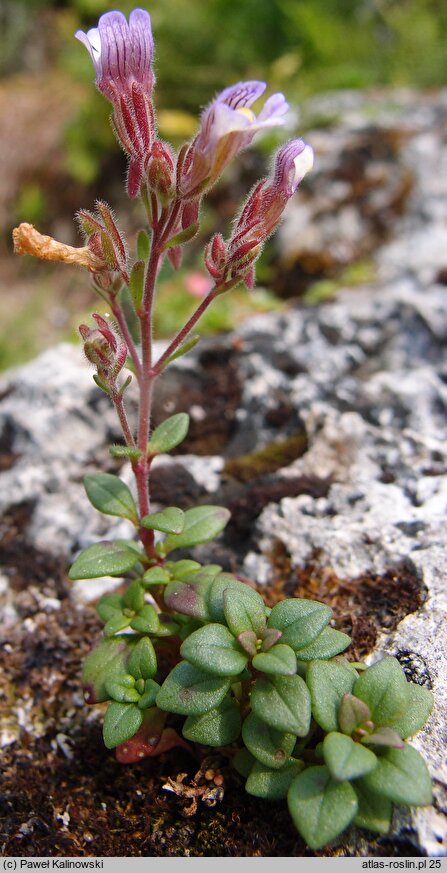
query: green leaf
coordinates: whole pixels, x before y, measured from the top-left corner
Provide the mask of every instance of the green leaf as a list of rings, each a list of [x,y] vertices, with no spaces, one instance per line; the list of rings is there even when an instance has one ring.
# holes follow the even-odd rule
[[[170,574],[163,568],[158,566],[154,566],[147,570],[144,574],[142,578],[142,582],[145,587],[148,587],[152,585],[167,584],[170,580]]]
[[[327,606],[319,602],[303,599],[286,599],[276,604],[273,608],[268,621],[268,628],[276,628],[282,631],[282,643],[289,645],[294,649],[302,649],[316,639],[323,629],[329,622],[332,616],[332,610]]]
[[[213,577],[206,574],[194,574],[190,582],[186,581],[176,581],[169,583],[166,587],[164,594],[164,600],[167,607],[172,610],[187,615],[206,621],[210,621],[212,617],[208,608],[206,597],[207,593],[210,588],[213,581]]]
[[[150,242],[147,233],[142,229],[138,232],[137,239],[137,253],[139,260],[145,261],[148,259],[150,251]]]
[[[178,413],[168,418],[154,430],[151,438],[148,444],[148,451],[151,455],[155,455],[169,452],[184,440],[187,434],[189,427],[189,415],[185,413]]]
[[[108,694],[111,699],[120,703],[134,703],[138,702],[141,696],[135,687],[135,681],[134,677],[128,674],[121,674],[116,677],[106,679],[105,685]]]
[[[297,660],[306,661],[317,659],[328,659],[333,657],[346,649],[351,644],[351,638],[346,634],[326,626],[314,641],[304,648],[300,649],[295,649]]]
[[[180,651],[181,656],[192,664],[213,675],[220,676],[236,676],[244,669],[248,659],[233,636],[227,628],[219,624],[210,624],[191,633],[182,644]]]
[[[370,709],[366,703],[350,693],[346,693],[343,697],[340,706],[338,714],[338,720],[341,731],[345,734],[351,736],[358,728],[363,726],[366,722],[370,722],[370,726],[372,725]]]
[[[143,693],[138,703],[138,707],[142,710],[148,709],[154,705],[157,695],[160,689],[160,685],[152,679],[146,679]]]
[[[155,676],[157,669],[157,659],[154,647],[148,637],[142,637],[135,646],[130,654],[127,667],[128,671],[136,680],[141,679],[150,679]]]
[[[159,617],[159,626],[157,630],[152,632],[151,631],[152,635],[159,637],[166,637],[178,635],[179,630],[180,626],[178,622],[173,620],[171,616],[167,614],[160,613],[158,617]]]
[[[363,783],[369,790],[379,794],[397,804],[410,805],[429,805],[432,801],[431,779],[424,760],[420,754],[411,746],[405,745],[405,749],[396,749],[388,748],[383,752],[381,752],[376,769],[363,778]]]
[[[164,243],[162,251],[166,251],[169,249],[178,245],[182,245],[186,243],[192,239],[197,233],[199,228],[199,224],[200,223],[196,222],[178,233],[174,236]]]
[[[261,634],[262,643],[260,651],[265,652],[269,651],[272,647],[276,645],[282,637],[282,632],[275,628],[266,628]],[[267,618],[272,613],[266,606],[265,611]]]
[[[377,746],[383,746],[401,749],[404,748],[404,741],[395,730],[387,726],[381,726],[374,730],[373,733],[367,734],[361,740],[362,744]]]
[[[140,523],[142,527],[159,531],[166,533],[181,534],[184,527],[185,514],[182,510],[176,507],[168,507],[162,511],[144,516]]]
[[[111,395],[111,391],[110,387],[107,382],[103,379],[97,374],[95,373],[92,378],[97,386],[105,393],[110,396]]]
[[[106,701],[109,697],[106,687],[106,681],[128,671],[126,665],[133,641],[121,638],[103,639],[88,656],[84,659],[82,675],[82,684],[86,702],[90,704]]]
[[[129,279],[129,290],[137,313],[140,310],[143,298],[145,279],[145,272],[146,266],[144,260],[137,260],[132,268]]]
[[[196,346],[200,339],[200,334],[193,334],[186,339],[173,353],[166,358],[163,364],[163,370],[174,360],[186,354]]]
[[[255,656],[257,652],[257,636],[254,631],[246,630],[237,635],[237,639],[240,645],[248,655],[251,659]],[[296,657],[295,662],[296,664]]]
[[[299,832],[311,849],[316,850],[321,848],[334,839],[348,826],[357,813],[358,803],[355,791],[350,782],[338,782],[333,780],[326,766],[308,767],[294,779],[289,789],[288,796],[288,805],[291,816]]]
[[[251,704],[253,712],[262,720],[278,730],[294,733],[299,736],[305,736],[309,730],[311,714],[310,703],[310,695],[304,680],[295,674],[294,676],[273,676],[269,678],[258,678],[254,684],[251,696]]]
[[[163,551],[166,554],[175,549],[180,548],[189,547],[210,541],[220,534],[228,522],[231,513],[223,507],[210,505],[195,507],[186,511],[184,515],[184,526],[181,534],[168,536],[163,544]]]
[[[130,609],[136,612],[140,611],[144,606],[145,602],[144,597],[144,589],[139,579],[135,579],[129,585],[123,597],[123,604],[125,608]]]
[[[368,704],[373,722],[378,726],[385,725],[392,725],[405,715],[410,699],[409,684],[399,663],[396,659],[390,656],[385,657],[362,673],[356,682],[353,689],[354,695]]]
[[[126,518],[135,524],[138,524],[138,512],[132,495],[127,485],[115,475],[104,473],[98,474],[91,474],[84,477],[84,486],[88,497],[93,506],[98,510],[104,514]]]
[[[253,591],[248,586],[235,578],[232,574],[226,573],[219,573],[214,579],[208,590],[206,597],[210,615],[214,620],[224,624],[226,621],[224,607],[224,595],[227,590],[244,594],[248,591]]]
[[[139,633],[150,634],[157,634],[160,629],[160,621],[159,616],[154,607],[150,604],[145,604],[139,611],[138,615],[132,618],[130,622],[130,627]]]
[[[112,457],[121,459],[122,457],[131,461],[138,461],[142,456],[142,452],[138,449],[134,447],[122,445],[113,445],[109,447],[109,452]]]
[[[253,766],[246,782],[245,789],[249,794],[265,799],[276,801],[286,797],[290,786],[293,780],[301,771],[304,765],[302,761],[292,760],[285,765],[281,770],[272,770],[257,760]]]
[[[232,765],[241,776],[247,778],[256,760],[247,748],[243,748],[238,750],[231,761]]]
[[[275,770],[283,767],[294,749],[296,742],[296,734],[279,731],[267,724],[252,712],[245,718],[242,729],[242,736],[246,746],[254,757],[264,765]]]
[[[106,638],[112,637],[129,627],[131,622],[131,617],[126,615],[122,612],[117,612],[108,619],[104,626],[104,634]]]
[[[213,677],[209,674],[186,662],[183,661],[176,665],[164,682],[157,696],[157,706],[162,709],[182,715],[199,715],[218,706],[225,696],[230,686],[230,679],[223,677]]]
[[[123,599],[121,595],[116,593],[111,593],[102,596],[96,605],[96,611],[99,617],[105,622],[110,618],[117,614],[122,612],[123,603]]]
[[[425,724],[430,714],[433,707],[433,695],[429,690],[412,682],[408,682],[408,699],[407,708],[403,716],[393,723],[393,728],[403,739],[415,735]]]
[[[183,559],[178,561],[167,561],[165,567],[170,573],[173,579],[181,581],[188,579],[195,573],[199,572],[202,568],[202,566],[199,562],[187,559]],[[215,571],[219,573],[219,570]]]
[[[287,645],[279,644],[272,648],[267,652],[257,654],[253,659],[253,666],[255,669],[268,674],[287,675],[295,675],[297,667],[296,656],[292,648]]]
[[[236,591],[232,590],[225,591],[223,597],[225,620],[232,633],[236,636],[244,631],[251,630],[259,636],[264,629],[266,624],[265,607],[263,600],[257,592],[245,585],[245,590]]]
[[[73,564],[68,575],[71,580],[90,579],[106,576],[121,576],[137,564],[139,560],[139,554],[119,541],[102,541],[89,547],[81,552]]]
[[[104,744],[109,749],[114,748],[134,736],[137,732],[143,720],[143,713],[134,703],[120,703],[112,702],[108,707],[104,718],[103,731]]]
[[[384,797],[376,794],[366,788],[361,779],[353,785],[357,796],[358,804],[358,811],[353,822],[356,825],[381,834],[386,834],[390,828],[393,809],[392,803]]]
[[[349,736],[336,732],[330,732],[325,738],[323,744],[323,753],[325,762],[333,778],[339,781],[355,779],[370,772],[377,766],[378,760],[374,753],[355,742]]]
[[[351,691],[358,674],[347,661],[324,661],[314,660],[307,667],[306,680],[311,696],[313,717],[326,732],[338,730],[339,725],[337,716],[343,695]]]
[[[241,721],[239,708],[230,696],[226,696],[219,706],[199,715],[189,715],[183,727],[183,736],[188,740],[212,747],[229,745],[237,739],[240,733]]]

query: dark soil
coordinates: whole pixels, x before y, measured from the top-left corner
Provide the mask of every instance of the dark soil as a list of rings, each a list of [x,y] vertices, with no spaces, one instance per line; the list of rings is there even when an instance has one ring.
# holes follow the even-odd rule
[[[0,803],[0,845],[5,856],[295,856],[312,855],[297,834],[289,818],[285,803],[267,804],[244,793],[242,780],[229,766],[224,756],[205,763],[197,780],[201,760],[179,749],[134,765],[119,765],[101,741],[101,707],[87,708],[80,693],[80,663],[101,631],[93,608],[74,606],[69,597],[64,568],[57,560],[26,546],[26,523],[32,507],[23,506],[3,522],[4,568],[9,576],[20,621],[5,634],[0,651],[2,666],[0,701],[3,731],[16,739],[3,749]],[[399,567],[383,577],[365,577],[355,581],[338,580],[330,570],[323,572],[314,566],[292,573],[287,555],[281,549],[272,558],[276,581],[265,591],[270,604],[287,595],[312,596],[326,601],[333,607],[336,625],[354,632],[352,656],[356,658],[370,650],[380,629],[394,627],[404,614],[417,608],[425,597],[418,581],[407,567]],[[385,838],[365,837],[360,848],[363,855],[415,855],[414,846]],[[346,856],[353,853],[344,841],[317,854]],[[207,784],[209,791],[195,790]]]

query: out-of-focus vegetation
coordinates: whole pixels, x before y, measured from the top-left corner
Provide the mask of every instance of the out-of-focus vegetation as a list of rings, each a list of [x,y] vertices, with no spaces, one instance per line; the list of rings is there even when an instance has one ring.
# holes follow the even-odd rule
[[[49,162],[39,170],[39,161],[22,173],[17,169],[18,185],[13,198],[6,192],[3,204],[0,181],[0,220],[8,237],[13,224],[26,218],[48,232],[67,231],[69,219],[79,205],[90,209],[96,196],[105,196],[119,210],[125,163],[108,124],[110,107],[92,85],[94,77],[91,61],[84,47],[72,37],[76,29],[95,26],[100,14],[118,7],[127,15],[135,5],[145,6],[151,14],[156,45],[157,103],[160,134],[177,144],[194,133],[199,112],[221,88],[244,77],[268,80],[270,92],[282,89],[292,106],[317,91],[345,88],[366,88],[376,85],[438,86],[447,82],[447,5],[444,0],[150,0],[15,0],[0,0],[0,98],[15,105],[15,88],[20,101],[31,85],[45,89],[47,76],[63,90],[66,112],[60,112],[59,155],[63,184],[54,181]],[[13,344],[10,323],[0,351],[0,362],[5,366],[34,352],[39,343],[29,339],[31,326],[41,319],[41,304],[23,294],[28,302],[25,313],[17,316],[17,333],[23,332],[26,340]],[[230,217],[236,201],[245,189],[236,181],[228,196],[228,185],[213,195],[208,221],[210,229]],[[178,303],[183,274],[169,279],[160,299],[170,289],[173,312],[183,309]],[[221,314],[212,319],[209,329],[225,329],[233,323],[231,313],[223,303]],[[248,295],[241,298],[242,311],[270,306],[272,301]],[[46,100],[42,91],[42,111],[32,125],[55,125],[55,114],[45,112]],[[22,136],[23,152],[40,148],[33,129]],[[70,291],[84,303],[84,294],[79,289],[86,278],[76,273]],[[0,321],[10,320],[10,302],[5,304],[6,289],[0,299]],[[168,333],[174,325],[162,313],[159,320],[160,333]],[[262,156],[251,177],[248,172],[247,189],[262,170]],[[48,334],[59,337],[72,327],[71,315],[66,325]],[[130,218],[129,232],[134,232],[140,219],[136,212]],[[261,281],[269,276],[267,255],[260,270]],[[187,268],[201,268],[198,251]],[[31,285],[29,265],[19,274]],[[323,286],[315,294],[319,298],[330,292]],[[272,136],[267,144],[274,147],[278,141]],[[236,321],[241,315],[235,304]]]

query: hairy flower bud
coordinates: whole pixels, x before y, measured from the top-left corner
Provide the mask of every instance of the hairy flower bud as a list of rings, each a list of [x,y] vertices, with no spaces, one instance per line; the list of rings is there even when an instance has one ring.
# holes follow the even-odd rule
[[[147,171],[148,184],[153,191],[160,196],[161,201],[164,202],[173,188],[174,182],[174,158],[171,147],[157,139],[153,145],[150,159],[149,160]]]

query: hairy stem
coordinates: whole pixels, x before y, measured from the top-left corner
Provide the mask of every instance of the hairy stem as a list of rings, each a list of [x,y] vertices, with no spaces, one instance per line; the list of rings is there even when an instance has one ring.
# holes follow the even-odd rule
[[[118,324],[121,335],[126,344],[133,363],[137,380],[140,381],[142,373],[142,368],[139,356],[128,327],[122,308],[115,300],[112,305],[112,312]]]
[[[126,411],[122,394],[116,389],[114,389],[112,395],[112,401],[115,407],[121,426],[125,440],[127,446],[134,447],[136,446],[135,440],[129,425]]]
[[[152,370],[153,376],[158,376],[167,360],[177,349],[186,338],[192,329],[209,306],[222,290],[221,286],[215,286],[202,301],[199,305],[186,324],[179,332],[159,359],[155,364]]]

